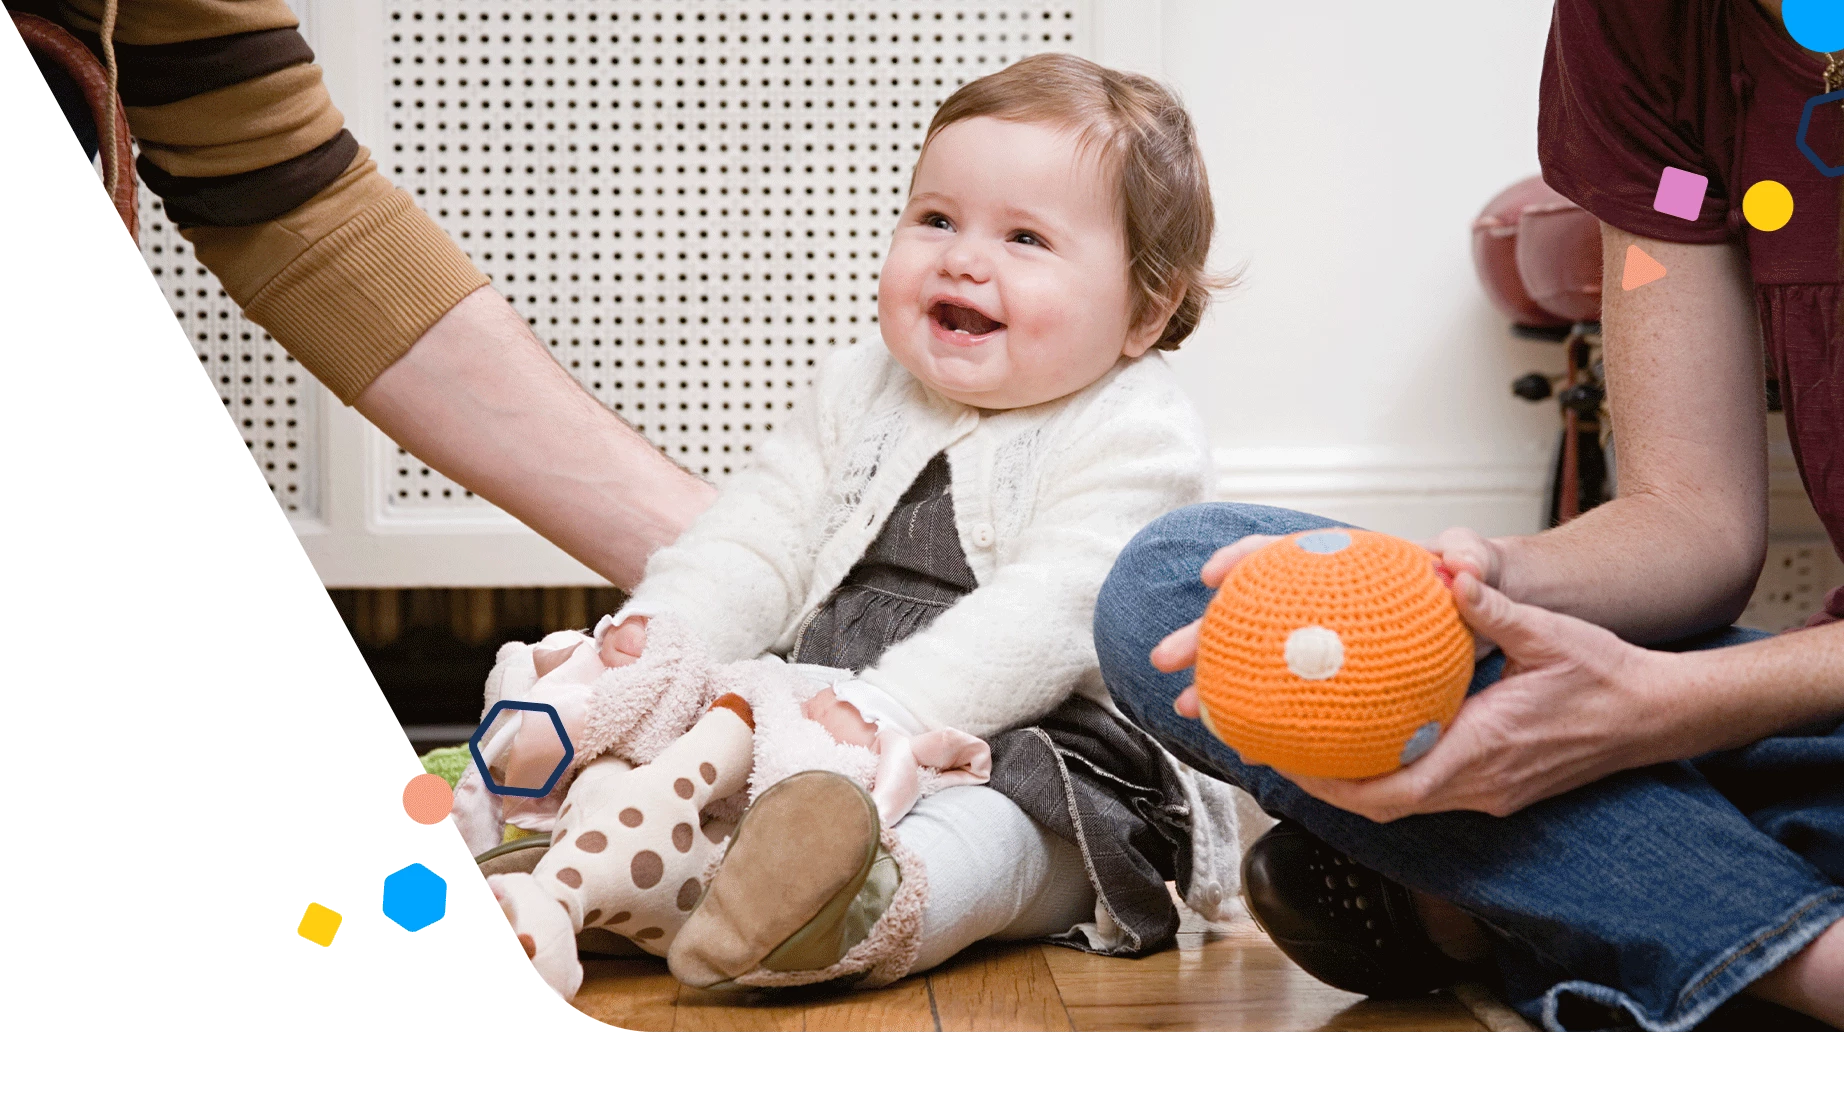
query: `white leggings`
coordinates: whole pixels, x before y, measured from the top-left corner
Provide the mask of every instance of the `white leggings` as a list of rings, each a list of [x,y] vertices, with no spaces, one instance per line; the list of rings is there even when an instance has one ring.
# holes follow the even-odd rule
[[[929,885],[920,952],[912,973],[933,968],[976,941],[988,938],[1023,939],[1058,934],[1095,918],[1096,897],[1077,847],[1043,827],[1001,793],[986,786],[956,786],[924,798],[893,827],[903,844],[923,860]]]

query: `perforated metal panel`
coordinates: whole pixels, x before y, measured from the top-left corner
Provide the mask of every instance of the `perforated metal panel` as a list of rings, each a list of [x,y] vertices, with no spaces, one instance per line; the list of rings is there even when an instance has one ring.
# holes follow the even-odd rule
[[[292,516],[314,517],[319,509],[315,443],[319,425],[312,416],[318,401],[312,378],[265,331],[249,322],[212,274],[198,263],[189,246],[166,219],[160,200],[143,187],[139,198],[142,252],[231,416],[283,508]]]
[[[409,190],[521,310],[557,358],[597,396],[686,466],[721,481],[773,427],[828,345],[849,343],[875,329],[877,268],[927,121],[954,87],[1034,51],[1085,49],[1087,5],[876,0],[385,0],[386,141],[377,152],[386,173]],[[473,497],[399,450],[381,494],[392,514],[479,513]]]

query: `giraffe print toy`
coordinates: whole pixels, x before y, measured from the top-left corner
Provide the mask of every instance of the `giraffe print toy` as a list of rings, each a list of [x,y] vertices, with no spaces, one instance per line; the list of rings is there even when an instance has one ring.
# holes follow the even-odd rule
[[[703,883],[719,859],[730,823],[703,819],[707,806],[745,791],[752,762],[755,720],[746,700],[726,692],[692,728],[648,764],[636,766],[612,754],[596,758],[579,773],[556,820],[551,847],[531,874],[511,873],[492,876],[488,881],[539,975],[565,998],[573,997],[583,978],[574,936],[596,925],[623,935],[647,951],[662,957],[701,896]]]
[[[887,828],[920,797],[954,783],[985,783],[991,766],[986,742],[956,730],[934,730],[914,738],[883,729],[871,747],[842,743],[802,712],[806,700],[831,680],[774,658],[715,666],[695,636],[667,618],[656,618],[640,659],[617,668],[602,664],[596,642],[577,630],[553,634],[535,645],[504,645],[486,690],[488,708],[503,699],[545,703],[555,709],[577,752],[570,769],[547,797],[535,799],[491,793],[474,767],[456,785],[454,819],[476,855],[500,843],[506,824],[551,835],[551,845],[532,872],[495,874],[487,880],[534,967],[567,1000],[582,983],[575,935],[595,927],[626,937],[648,953],[664,957],[721,860],[729,834],[749,799],[795,772],[821,768],[848,776],[870,791]],[[546,743],[561,754],[547,714],[526,711],[503,714],[480,742],[481,756],[499,784],[523,784],[507,772]]]

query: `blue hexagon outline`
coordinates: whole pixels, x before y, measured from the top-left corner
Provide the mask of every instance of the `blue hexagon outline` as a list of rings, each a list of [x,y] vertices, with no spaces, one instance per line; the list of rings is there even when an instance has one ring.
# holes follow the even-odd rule
[[[445,878],[419,862],[414,862],[387,875],[384,882],[381,909],[386,917],[401,928],[410,933],[415,933],[446,918],[446,900],[447,884]],[[392,881],[404,876],[404,883],[410,883],[410,878],[416,878],[415,883],[421,885],[426,884],[420,877],[427,877],[440,886],[442,910],[432,918],[412,928],[390,913]]]
[[[574,758],[574,747],[554,708],[551,704],[510,700],[500,700],[491,707],[468,742],[470,754],[487,790],[495,795],[531,798],[543,798],[551,792]],[[548,715],[562,744],[563,756],[545,783],[539,788],[523,788],[499,784],[488,768],[478,744],[502,711],[508,709],[526,711],[542,711]]]
[[[1813,97],[1806,102],[1801,118],[1796,138],[1796,145],[1803,155],[1827,178],[1844,177],[1844,165],[1832,166],[1824,162],[1811,147],[1807,141],[1807,135],[1816,109],[1821,105],[1844,100],[1844,89],[1840,89]]]

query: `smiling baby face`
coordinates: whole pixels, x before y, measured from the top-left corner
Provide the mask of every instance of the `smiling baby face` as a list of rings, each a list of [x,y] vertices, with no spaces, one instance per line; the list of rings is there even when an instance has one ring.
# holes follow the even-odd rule
[[[1118,190],[1102,157],[1070,128],[976,116],[943,127],[927,145],[881,272],[878,309],[883,340],[896,359],[923,383],[956,402],[984,409],[1019,408],[1063,397],[1096,381],[1121,360],[1140,356],[1160,338],[1165,313],[1137,323]]]

